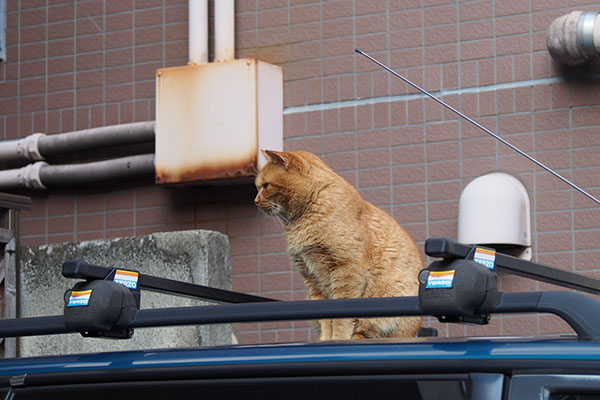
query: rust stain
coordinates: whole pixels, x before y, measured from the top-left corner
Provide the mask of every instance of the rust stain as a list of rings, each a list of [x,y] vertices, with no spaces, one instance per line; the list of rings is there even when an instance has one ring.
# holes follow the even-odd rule
[[[206,167],[184,170],[179,173],[175,174],[170,171],[157,168],[156,173],[156,183],[162,184],[175,183],[192,183],[200,181],[218,180],[245,177],[253,177],[256,173],[256,159],[235,163],[231,163],[227,165],[221,165],[218,167]]]

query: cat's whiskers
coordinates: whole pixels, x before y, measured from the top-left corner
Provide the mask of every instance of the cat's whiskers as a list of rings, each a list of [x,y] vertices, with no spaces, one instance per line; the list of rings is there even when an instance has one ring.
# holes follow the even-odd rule
[[[278,216],[272,215],[271,217],[277,221],[284,229],[285,227],[285,225],[283,220]]]
[[[278,204],[274,204],[275,208],[275,214],[288,224],[290,224],[290,221],[286,211],[282,206]]]
[[[263,210],[266,214],[271,216],[280,218],[280,222],[282,219],[285,223],[290,224],[290,221],[288,217],[286,212],[281,205],[278,204],[268,200],[265,201],[269,204],[269,208]]]
[[[288,224],[290,224],[290,222],[288,218],[284,215],[284,212],[282,212],[278,214],[279,217]],[[282,225],[283,227],[283,222]]]

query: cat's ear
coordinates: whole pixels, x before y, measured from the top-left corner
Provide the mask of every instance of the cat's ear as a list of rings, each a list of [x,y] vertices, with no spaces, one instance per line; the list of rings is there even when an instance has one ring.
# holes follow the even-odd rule
[[[284,153],[271,150],[261,150],[262,153],[274,164],[282,167],[287,169],[288,165],[288,161],[286,159],[284,155]]]

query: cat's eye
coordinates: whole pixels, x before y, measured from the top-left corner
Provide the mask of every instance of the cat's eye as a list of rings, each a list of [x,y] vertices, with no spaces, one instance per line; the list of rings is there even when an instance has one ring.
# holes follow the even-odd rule
[[[267,189],[269,184],[267,183],[263,183],[262,187],[265,191]]]

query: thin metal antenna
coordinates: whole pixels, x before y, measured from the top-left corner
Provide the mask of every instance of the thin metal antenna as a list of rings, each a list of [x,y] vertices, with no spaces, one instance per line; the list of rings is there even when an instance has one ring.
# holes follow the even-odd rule
[[[499,141],[510,148],[545,170],[584,195],[595,202],[600,205],[600,200],[587,192],[575,184],[554,171],[553,170],[529,155],[477,122],[436,97],[424,89],[409,80],[361,50],[356,47],[355,51],[364,56],[413,87],[453,112],[471,123]]]

